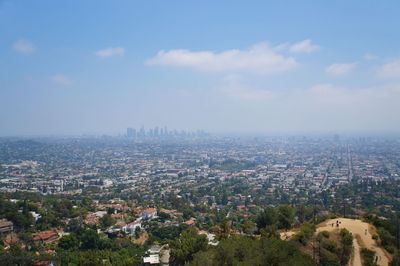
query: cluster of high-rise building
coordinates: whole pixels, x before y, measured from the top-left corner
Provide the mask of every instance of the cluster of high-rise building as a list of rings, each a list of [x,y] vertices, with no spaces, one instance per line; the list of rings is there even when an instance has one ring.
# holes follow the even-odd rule
[[[201,137],[205,137],[209,135],[209,134],[202,130],[191,131],[172,129],[174,130],[168,130],[167,126],[162,127],[156,126],[153,128],[145,129],[143,125],[140,129],[133,128],[129,127],[126,132],[126,137],[132,139],[155,139],[178,138],[184,138]]]

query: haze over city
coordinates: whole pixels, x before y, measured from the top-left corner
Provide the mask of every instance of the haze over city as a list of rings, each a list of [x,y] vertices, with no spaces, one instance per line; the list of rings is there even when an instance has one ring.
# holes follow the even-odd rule
[[[299,0],[202,1],[106,0],[0,0],[0,265],[31,266],[150,266],[234,266],[400,266],[400,1],[347,0],[323,1]]]
[[[229,1],[203,1],[199,2],[167,1],[63,1],[3,1],[0,4],[0,136],[29,135],[113,134],[124,134],[127,127],[152,128],[156,126],[219,133],[273,134],[280,133],[361,133],[385,134],[399,132],[400,94],[399,8],[397,1],[337,1],[333,2],[299,1],[252,1],[245,4]]]

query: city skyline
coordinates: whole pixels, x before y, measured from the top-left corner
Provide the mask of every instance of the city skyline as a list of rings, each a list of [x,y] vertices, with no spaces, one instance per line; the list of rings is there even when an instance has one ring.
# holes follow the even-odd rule
[[[310,0],[192,1],[72,0],[64,1],[0,0],[0,265],[114,265],[119,266],[160,265],[260,265],[295,266],[360,265],[400,266],[400,37],[398,33],[400,1],[353,0],[317,1]]]
[[[400,53],[398,49],[400,38],[396,33],[400,20],[397,14],[400,5],[394,1],[379,3],[371,1],[335,1],[335,3],[254,1],[250,4],[206,1],[201,3],[161,2],[157,3],[122,1],[117,4],[105,1],[32,2],[2,0],[0,6],[0,136],[80,135],[123,134],[129,125],[165,125],[179,129],[202,129],[210,133],[261,134],[399,134],[400,92]]]

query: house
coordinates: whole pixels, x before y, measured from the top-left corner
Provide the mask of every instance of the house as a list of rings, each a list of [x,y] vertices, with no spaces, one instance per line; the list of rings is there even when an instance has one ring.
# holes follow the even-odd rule
[[[194,226],[195,224],[195,220],[197,219],[193,218],[191,218],[183,223],[187,224],[185,225]]]
[[[0,222],[0,233],[8,233],[13,231],[13,222],[9,221],[6,219],[1,219]]]
[[[208,244],[213,246],[217,246],[219,243],[216,239],[216,235],[208,232],[206,231],[199,231],[199,235],[206,235],[208,242]]]
[[[122,227],[122,231],[123,231],[128,234],[130,235],[134,235],[136,230],[136,228],[138,228],[142,229],[141,222],[140,220],[136,220]]]
[[[148,263],[149,264],[159,264],[160,262],[160,258],[158,254],[151,254],[143,258],[143,260],[144,264]]]
[[[98,218],[101,218],[107,214],[107,211],[98,211],[94,213]]]
[[[167,209],[161,208],[160,211],[161,212],[169,215],[175,218],[179,216],[183,216],[183,213],[181,213],[174,209]]]
[[[53,243],[58,241],[59,237],[59,235],[57,231],[55,230],[50,230],[46,231],[42,231],[37,233],[32,234],[32,240],[33,240],[35,244],[48,244]]]
[[[143,260],[144,264],[149,264],[151,265],[156,264],[165,265],[169,265],[170,252],[169,247],[168,245],[162,245],[164,246],[157,245],[153,245],[147,252],[148,256],[143,257]]]
[[[3,244],[5,248],[6,249],[7,249],[12,245],[19,243],[20,239],[19,241],[18,235],[13,232],[5,236],[4,241],[3,239]]]
[[[48,260],[35,260],[33,265],[36,266],[54,266],[54,263],[52,261]]]
[[[244,205],[239,205],[238,204],[237,209],[239,212],[244,211],[246,210],[246,206]]]
[[[30,211],[30,213],[34,219],[35,223],[42,217],[39,213],[37,213],[34,211]]]
[[[146,208],[142,213],[142,218],[146,220],[150,220],[156,218],[157,216],[157,212],[156,208]]]
[[[94,213],[88,213],[85,218],[84,221],[84,223],[92,225],[99,224],[99,217]]]
[[[117,219],[123,219],[127,217],[127,214],[125,213],[112,213],[111,216],[112,218]]]

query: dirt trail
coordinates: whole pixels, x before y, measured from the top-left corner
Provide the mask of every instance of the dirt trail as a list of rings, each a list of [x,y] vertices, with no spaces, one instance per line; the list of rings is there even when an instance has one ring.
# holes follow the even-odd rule
[[[383,266],[388,266],[390,259],[385,251],[380,247],[378,247],[370,232],[371,225],[360,220],[351,219],[345,218],[340,218],[336,219],[332,219],[325,222],[317,226],[317,232],[326,231],[331,231],[342,228],[345,228],[353,234],[354,238],[353,244],[354,246],[354,255],[351,261],[353,266],[361,266],[361,259],[360,255],[361,247],[365,247],[375,252],[378,257],[378,265]],[[336,227],[336,221],[339,221],[340,223],[339,227]],[[356,237],[358,235],[361,243],[360,244]]]
[[[354,238],[353,241],[354,252],[352,258],[351,256],[351,261],[349,262],[349,266],[362,266],[361,258],[361,254],[360,253],[361,249],[359,244],[356,238]]]
[[[292,231],[284,231],[280,232],[280,238],[283,240],[290,240],[297,232],[298,234],[298,230],[296,231],[290,230]]]

